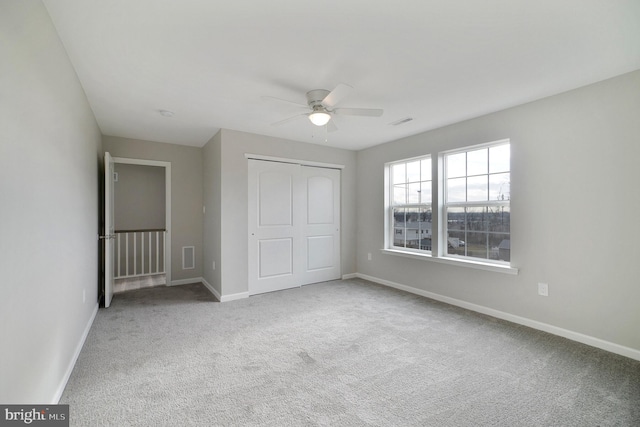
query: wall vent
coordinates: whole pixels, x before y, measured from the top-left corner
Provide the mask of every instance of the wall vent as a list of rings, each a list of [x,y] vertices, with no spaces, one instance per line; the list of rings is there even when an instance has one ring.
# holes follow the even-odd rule
[[[182,248],[182,269],[195,269],[195,246],[187,246]]]
[[[401,125],[410,121],[415,120],[411,117],[407,117],[402,119],[401,119],[394,122],[390,123],[390,125],[395,126]]]

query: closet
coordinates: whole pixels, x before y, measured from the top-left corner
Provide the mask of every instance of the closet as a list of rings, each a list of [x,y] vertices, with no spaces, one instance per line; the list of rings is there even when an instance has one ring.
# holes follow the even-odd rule
[[[249,220],[248,253],[249,293],[251,295],[302,286],[308,284],[341,278],[340,255],[340,169],[274,161],[248,159],[249,164],[248,215]]]

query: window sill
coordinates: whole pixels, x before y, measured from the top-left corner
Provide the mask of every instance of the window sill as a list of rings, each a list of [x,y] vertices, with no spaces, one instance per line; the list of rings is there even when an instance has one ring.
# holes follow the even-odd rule
[[[456,266],[472,268],[506,274],[517,275],[519,271],[518,268],[476,261],[465,259],[459,259],[448,257],[437,257],[427,254],[414,253],[405,251],[390,249],[381,249],[381,252],[385,254],[410,258],[429,261]]]

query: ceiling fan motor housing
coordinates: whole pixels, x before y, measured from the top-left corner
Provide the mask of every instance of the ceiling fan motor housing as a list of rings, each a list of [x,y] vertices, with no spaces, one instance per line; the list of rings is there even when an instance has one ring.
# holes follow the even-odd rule
[[[324,89],[316,89],[308,92],[306,94],[307,101],[309,106],[313,109],[317,106],[322,106],[322,102],[326,96],[331,92]]]

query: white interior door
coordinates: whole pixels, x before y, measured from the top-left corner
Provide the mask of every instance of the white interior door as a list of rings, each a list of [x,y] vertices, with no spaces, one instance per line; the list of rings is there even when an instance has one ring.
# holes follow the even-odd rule
[[[301,170],[304,185],[303,228],[303,239],[304,267],[301,272],[301,285],[341,278],[340,250],[340,171],[335,169],[303,166]]]
[[[250,295],[300,286],[296,269],[300,266],[302,253],[300,248],[299,203],[297,199],[300,193],[299,165],[261,161],[249,159],[249,246],[248,250],[249,260],[248,267]]]
[[[115,229],[114,214],[114,162],[109,152],[106,152],[104,159],[105,181],[104,203],[105,211],[105,228],[104,232],[105,252],[105,307],[109,307],[113,298],[114,280],[114,247]]]
[[[296,287],[307,284],[340,278],[340,170],[303,166],[296,164],[249,159],[249,202],[249,227],[248,270],[250,295]]]

